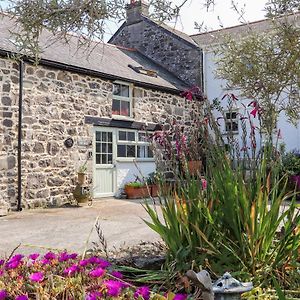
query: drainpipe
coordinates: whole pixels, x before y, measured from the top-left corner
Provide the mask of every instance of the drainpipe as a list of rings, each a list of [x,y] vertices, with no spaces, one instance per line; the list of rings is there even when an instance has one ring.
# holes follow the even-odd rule
[[[18,170],[17,178],[18,176],[18,190],[17,207],[17,211],[21,211],[22,209],[22,205],[21,207],[22,201],[22,166],[21,162],[22,156],[22,148],[21,150],[22,144],[22,117],[23,87],[23,82],[24,64],[22,60],[20,60],[19,65],[19,92],[18,113],[19,111],[18,118],[18,154],[17,158]]]

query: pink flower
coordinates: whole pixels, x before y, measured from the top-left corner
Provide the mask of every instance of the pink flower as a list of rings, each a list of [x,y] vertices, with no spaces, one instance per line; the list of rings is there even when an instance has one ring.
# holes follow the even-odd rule
[[[113,297],[117,297],[121,293],[122,287],[123,289],[126,285],[123,283],[118,281],[112,280],[108,280],[103,282],[104,285],[107,289],[107,295]]]
[[[96,268],[98,269],[95,269],[89,272],[89,275],[92,277],[100,277],[104,275],[105,271],[105,270],[101,268]]]
[[[65,269],[63,272],[65,275],[71,276],[75,274],[77,271],[78,273],[80,269],[79,268],[77,265],[74,265],[70,266],[71,267]]]
[[[76,259],[78,255],[77,253],[71,253],[70,255],[69,253],[69,258],[72,259]]]
[[[79,263],[80,266],[85,266],[89,264],[89,260],[87,259],[83,259],[85,260],[81,260]]]
[[[88,260],[90,264],[97,264],[100,266],[98,267],[105,268],[111,265],[108,261],[105,260],[98,257],[94,257],[96,256],[89,258]]]
[[[140,297],[141,297],[145,300],[149,300],[150,298],[150,291],[149,287],[145,286],[138,288],[134,294],[134,298],[136,299]]]
[[[51,252],[47,252],[44,256],[44,258],[48,260],[52,260],[56,258],[56,256],[53,252],[49,251]]]
[[[117,271],[113,271],[112,273],[111,271],[111,275],[119,279],[122,279],[123,278],[123,274]]]
[[[63,262],[69,260],[69,256],[67,252],[63,252],[59,254],[58,259],[59,262]]]
[[[187,299],[187,295],[183,294],[176,294],[174,298],[172,299],[175,300],[186,300]]]
[[[203,178],[201,180],[202,186],[202,190],[206,190],[207,188],[207,180]]]
[[[31,281],[38,282],[42,282],[44,279],[44,274],[41,272],[38,272],[30,274],[29,278]]]
[[[17,261],[9,261],[6,266],[8,269],[15,269],[19,267],[22,263],[22,261],[15,260]]]
[[[2,266],[4,264],[5,260],[1,259],[0,262],[0,266]]]
[[[15,300],[28,300],[29,299],[27,295],[20,295],[16,297]]]
[[[8,295],[6,291],[4,290],[0,290],[0,300],[5,300],[6,299]]]
[[[51,263],[51,261],[47,259],[43,259],[40,261],[42,265],[47,265]]]
[[[34,261],[39,257],[39,254],[37,253],[33,253],[29,255],[29,258]]]
[[[21,261],[24,256],[21,254],[17,254],[13,256],[10,260],[11,261]]]

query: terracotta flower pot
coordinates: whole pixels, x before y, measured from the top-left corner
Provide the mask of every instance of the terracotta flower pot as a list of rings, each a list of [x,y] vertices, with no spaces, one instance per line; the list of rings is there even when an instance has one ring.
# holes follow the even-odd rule
[[[78,175],[78,184],[80,185],[84,185],[85,181],[86,174],[84,173],[80,173],[76,174]]]
[[[158,196],[159,188],[157,184],[152,184],[154,185],[149,186],[149,189],[151,186],[151,195],[152,197],[156,197]]]
[[[127,196],[127,198],[132,199],[144,198],[149,196],[149,194],[148,190],[146,186],[145,187],[141,187],[125,186],[125,192]]]

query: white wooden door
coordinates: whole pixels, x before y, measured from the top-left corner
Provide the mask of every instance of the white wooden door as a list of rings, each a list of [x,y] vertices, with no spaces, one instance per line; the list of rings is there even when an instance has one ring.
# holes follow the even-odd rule
[[[94,167],[93,184],[94,182],[93,194],[94,198],[101,197],[113,196],[116,190],[116,138],[116,133],[115,129],[111,128],[96,128],[94,136],[94,148],[93,152],[94,162]]]

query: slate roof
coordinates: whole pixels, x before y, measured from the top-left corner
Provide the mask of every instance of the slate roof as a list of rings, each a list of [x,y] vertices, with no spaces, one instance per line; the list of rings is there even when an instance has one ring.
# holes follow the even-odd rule
[[[190,36],[201,48],[207,46],[220,42],[225,35],[229,35],[237,39],[241,38],[247,35],[251,32],[266,32],[271,30],[271,25],[272,19],[264,19],[262,20],[256,21],[225,28],[220,29],[198,34],[195,34]],[[295,21],[300,27],[300,12],[289,15],[288,18],[289,21]]]
[[[147,86],[173,92],[186,89],[186,84],[163,68],[134,49],[130,49],[100,42],[99,43],[93,42],[93,49],[91,53],[82,48],[77,49],[78,38],[75,36],[71,36],[68,45],[60,41],[53,42],[53,37],[50,32],[44,31],[41,36],[40,41],[40,45],[43,50],[40,63],[50,65],[54,62],[57,67],[62,66],[71,66],[87,73],[93,70],[93,74],[100,77],[120,79],[140,85]],[[8,31],[15,27],[15,23],[7,16],[2,14],[2,18],[0,14],[0,48],[1,52],[10,52],[17,53],[17,48],[13,42],[13,36]],[[127,65],[137,66],[141,66],[146,69],[150,69],[156,71],[159,76],[153,77],[138,73]]]

